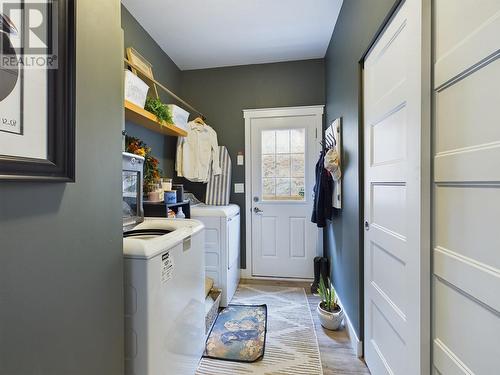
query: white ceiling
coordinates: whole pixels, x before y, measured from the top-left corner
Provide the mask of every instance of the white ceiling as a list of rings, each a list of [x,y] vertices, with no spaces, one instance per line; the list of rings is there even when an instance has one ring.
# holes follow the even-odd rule
[[[185,70],[308,59],[324,57],[342,4],[342,0],[122,0],[123,4],[177,65],[180,69]],[[134,46],[139,52],[141,46]]]

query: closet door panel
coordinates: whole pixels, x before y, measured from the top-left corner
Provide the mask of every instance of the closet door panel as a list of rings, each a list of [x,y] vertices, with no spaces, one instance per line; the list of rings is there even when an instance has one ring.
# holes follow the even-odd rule
[[[434,164],[435,185],[434,192],[433,286],[434,290],[433,307],[433,363],[435,372],[443,375],[460,374],[498,374],[500,366],[500,347],[497,342],[500,335],[500,232],[499,226],[500,198],[500,92],[497,87],[500,79],[500,0],[434,0],[435,81]]]
[[[500,58],[482,69],[468,76],[447,89],[437,93],[436,120],[436,151],[440,153],[467,148],[490,147],[492,142],[500,143],[500,129],[498,125],[500,117],[500,108],[498,95],[500,78]]]
[[[491,182],[500,181],[500,168],[497,163],[500,159],[500,148],[497,143],[493,143],[469,149],[463,149],[446,153],[437,154],[435,157],[435,163],[434,174],[436,182],[467,182],[471,183],[476,182],[486,183]]]
[[[436,3],[436,29],[437,33],[436,44],[437,59],[448,53],[476,30],[495,14],[499,9],[499,4],[498,0],[459,0],[459,6],[456,7],[458,0],[438,0]]]
[[[435,0],[435,43],[436,53],[435,76],[435,87],[439,87],[453,78],[458,76],[487,58],[498,52],[498,36],[500,32],[500,0]]]
[[[430,301],[429,269],[430,253],[428,233],[429,229],[429,197],[430,173],[428,169],[429,145],[429,100],[421,93],[430,91],[430,76],[427,64],[429,19],[426,4],[420,0],[407,0],[397,9],[369,52],[363,64],[364,190],[364,344],[365,359],[371,373],[375,375],[383,374],[428,375],[430,367],[429,307]]]
[[[434,300],[435,312],[435,318],[441,323],[435,327],[437,338],[434,342],[434,353],[438,355],[437,360],[441,356],[448,357],[447,361],[455,362],[458,368],[464,369],[464,374],[488,375],[497,374],[500,367],[500,347],[497,342],[500,335],[500,326],[497,314],[483,305],[465,295],[460,291],[438,279],[435,284],[435,296]],[[436,366],[443,375],[461,373],[446,371],[446,368],[440,368]],[[435,360],[435,366],[440,361]]]
[[[500,230],[498,230],[500,207],[500,187],[486,187],[480,188],[464,186],[460,188],[441,186],[436,188],[435,210],[436,220],[435,242],[437,246],[452,251],[457,254],[500,270],[499,246],[500,242]]]

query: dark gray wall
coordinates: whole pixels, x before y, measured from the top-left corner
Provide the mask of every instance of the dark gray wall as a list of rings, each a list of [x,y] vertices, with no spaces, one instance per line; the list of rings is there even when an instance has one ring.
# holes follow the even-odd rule
[[[180,89],[181,72],[174,62],[170,58],[144,29],[122,4],[122,27],[124,31],[124,48],[133,47],[152,64],[155,79],[171,90],[175,93],[179,93]],[[158,158],[165,175],[173,177],[174,173],[175,151],[177,138],[164,136],[132,123],[126,122],[126,130],[128,134],[139,138],[148,144],[152,149],[153,155]],[[164,103],[177,103],[171,98],[159,89],[160,97]]]
[[[242,212],[246,212],[244,194],[237,194],[233,192],[234,183],[245,183],[244,166],[236,166],[236,156],[239,151],[244,151],[244,128],[243,109],[324,104],[325,100],[324,71],[324,60],[309,60],[292,62],[187,71],[182,72],[182,87],[181,92],[184,98],[189,101],[207,116],[207,123],[217,131],[219,144],[224,145],[228,148],[232,161],[232,185],[231,201],[240,205]],[[241,235],[242,267],[246,269],[245,254],[245,216],[242,214],[241,227]],[[187,184],[190,189],[196,191],[199,196],[203,196],[205,189],[203,185],[194,186]]]
[[[347,313],[358,335],[362,338],[363,296],[363,278],[362,207],[363,192],[362,179],[363,163],[360,106],[360,78],[361,78],[359,61],[396,0],[349,0],[344,2],[325,58],[326,69],[326,100],[327,124],[339,117],[343,117],[343,209],[335,214],[332,222],[325,230],[325,245],[332,263],[332,280]]]
[[[116,0],[101,0],[98,5],[92,1],[77,1],[76,145],[76,183],[12,183],[0,182],[0,375],[123,375],[123,307],[121,190],[121,134],[123,113],[122,76],[122,35],[120,27],[120,2]]]

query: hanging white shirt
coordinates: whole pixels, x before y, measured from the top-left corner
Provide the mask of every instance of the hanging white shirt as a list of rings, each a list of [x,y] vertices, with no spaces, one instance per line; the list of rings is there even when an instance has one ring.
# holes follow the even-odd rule
[[[188,123],[187,130],[188,135],[185,137],[179,137],[178,140],[176,158],[176,170],[179,177],[184,177],[193,182],[208,182],[209,177],[210,167],[212,166],[214,175],[220,174],[221,170],[219,162],[219,150],[217,138],[217,134],[214,129],[207,125],[202,125],[192,121]]]

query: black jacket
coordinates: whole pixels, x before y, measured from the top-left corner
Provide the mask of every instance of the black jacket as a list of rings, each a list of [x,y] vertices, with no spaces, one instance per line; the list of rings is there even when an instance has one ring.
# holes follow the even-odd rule
[[[316,165],[316,177],[314,190],[314,201],[311,221],[321,228],[325,227],[327,220],[331,219],[333,209],[332,208],[333,204],[332,200],[333,192],[333,179],[331,175],[324,167],[324,159],[325,153],[323,150]]]

